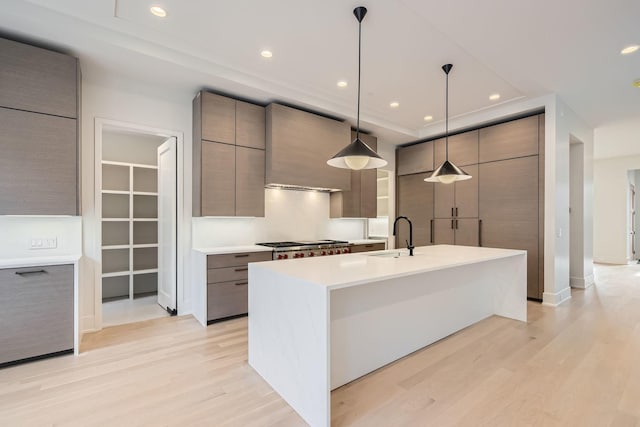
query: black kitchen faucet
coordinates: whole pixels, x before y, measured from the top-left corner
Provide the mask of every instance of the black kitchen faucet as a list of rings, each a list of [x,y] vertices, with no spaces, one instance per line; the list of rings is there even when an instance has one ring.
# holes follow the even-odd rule
[[[395,237],[396,233],[396,228],[397,224],[400,219],[403,219],[407,221],[409,225],[409,239],[407,242],[407,248],[409,251],[409,255],[413,257],[413,248],[414,250],[413,241],[413,236],[412,223],[410,219],[408,217],[404,216],[400,216],[395,219],[393,227],[393,234]]]

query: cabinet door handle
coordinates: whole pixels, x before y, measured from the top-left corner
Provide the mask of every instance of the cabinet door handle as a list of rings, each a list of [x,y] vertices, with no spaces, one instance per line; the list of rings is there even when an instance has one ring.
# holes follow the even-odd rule
[[[454,207],[451,207],[451,215],[453,218],[454,214]]]
[[[234,286],[241,286],[246,285],[249,283],[247,282],[238,282],[234,284],[236,285]]]
[[[235,257],[236,258],[249,257],[249,254],[236,254]]]
[[[363,246],[366,248],[371,248],[374,246],[371,244]]]
[[[433,244],[434,242],[434,221],[432,218],[430,221],[430,243]]]
[[[24,276],[34,274],[45,274],[47,273],[46,270],[42,269],[38,269],[40,270],[22,271],[16,271],[15,274],[17,275]]]
[[[454,229],[455,227],[455,220],[453,219],[451,219],[451,229]]]
[[[455,228],[457,231],[458,227],[458,222],[459,222],[456,218],[455,223]]]
[[[457,218],[458,214],[458,207],[455,207],[455,215]]]
[[[478,223],[478,230],[479,246],[482,247],[482,220],[480,219]]]
[[[246,268],[236,268],[235,271],[236,272],[248,271],[248,267]]]

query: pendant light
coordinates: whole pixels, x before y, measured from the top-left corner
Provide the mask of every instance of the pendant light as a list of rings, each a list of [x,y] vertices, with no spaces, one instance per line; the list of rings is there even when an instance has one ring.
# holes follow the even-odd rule
[[[458,181],[467,180],[473,177],[448,160],[448,106],[449,96],[448,92],[449,84],[449,74],[453,66],[452,64],[446,64],[441,67],[446,75],[446,99],[445,122],[445,161],[434,171],[430,177],[424,179],[424,181],[431,182],[436,182],[448,184]]]
[[[347,146],[326,162],[332,167],[353,169],[354,170],[379,168],[386,165],[387,161],[382,158],[364,142],[360,140],[360,92],[361,70],[361,24],[367,12],[366,7],[356,7],[353,12],[358,21],[359,35],[358,60],[358,94],[357,115],[356,138]]]

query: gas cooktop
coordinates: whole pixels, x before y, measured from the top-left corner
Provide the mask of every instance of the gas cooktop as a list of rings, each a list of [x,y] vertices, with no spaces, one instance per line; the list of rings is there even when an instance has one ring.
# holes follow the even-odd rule
[[[275,242],[271,242],[255,243],[258,245],[269,247],[276,249],[283,248],[301,247],[312,246],[333,245],[342,244],[346,244],[349,242],[338,240],[319,240],[315,241],[291,241]]]

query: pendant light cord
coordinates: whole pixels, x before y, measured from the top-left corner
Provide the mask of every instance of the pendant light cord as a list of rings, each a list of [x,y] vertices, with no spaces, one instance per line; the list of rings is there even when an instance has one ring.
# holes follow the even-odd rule
[[[448,162],[448,113],[449,93],[448,95],[449,89],[449,72],[446,72],[446,97],[445,106],[446,104],[445,111],[445,135],[446,155],[446,159]]]
[[[358,40],[359,38],[358,51],[358,88],[357,114],[357,120],[356,135],[356,139],[360,140],[359,139],[360,125],[359,127],[360,119],[360,101],[361,93],[360,95],[361,77],[361,21],[359,18],[359,35]]]

